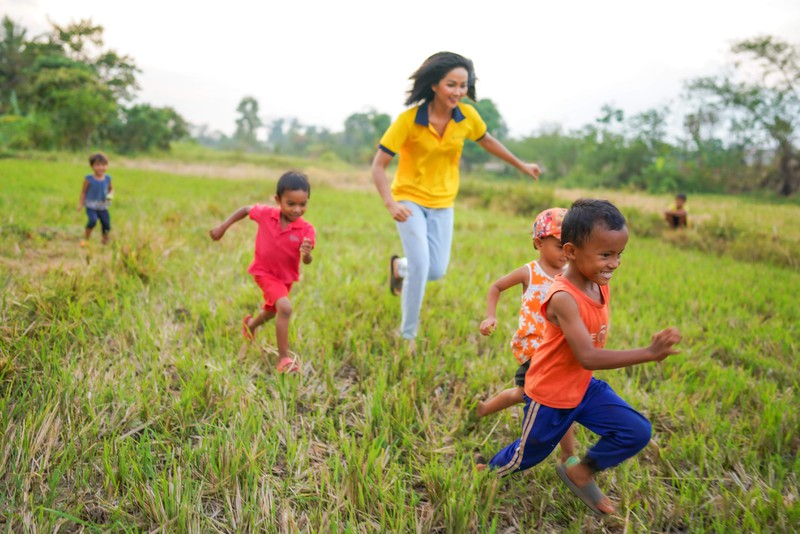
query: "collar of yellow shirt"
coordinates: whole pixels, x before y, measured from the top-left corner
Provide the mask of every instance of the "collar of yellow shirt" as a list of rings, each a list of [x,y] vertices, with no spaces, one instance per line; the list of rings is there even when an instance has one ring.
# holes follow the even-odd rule
[[[419,125],[427,127],[429,124],[428,104],[423,104],[418,107],[417,112],[415,118],[415,123]],[[458,105],[453,110],[452,118],[456,123],[460,122],[466,118]]]

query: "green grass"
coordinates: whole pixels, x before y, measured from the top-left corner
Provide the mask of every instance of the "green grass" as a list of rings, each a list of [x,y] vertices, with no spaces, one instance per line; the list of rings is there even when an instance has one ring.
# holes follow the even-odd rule
[[[277,375],[273,324],[259,331],[253,346],[242,343],[239,321],[260,303],[260,292],[247,274],[256,227],[247,220],[235,225],[220,243],[211,242],[207,230],[241,205],[270,200],[279,171],[266,171],[263,179],[217,180],[112,166],[116,193],[112,209],[113,243],[102,248],[97,234],[86,248],[78,247],[86,215],[75,209],[87,164],[65,157],[62,161],[0,160],[0,281],[0,529],[7,531],[174,531],[496,532],[527,531],[791,532],[800,524],[798,342],[800,272],[790,268],[679,249],[658,237],[633,236],[612,286],[612,325],[608,348],[641,347],[660,328],[676,325],[684,333],[683,353],[658,364],[597,373],[654,423],[654,440],[639,456],[599,476],[599,484],[619,505],[616,517],[596,519],[559,483],[553,457],[527,472],[502,480],[473,470],[472,453],[493,454],[518,435],[521,410],[515,408],[477,423],[470,415],[476,400],[511,385],[516,365],[506,345],[516,322],[517,296],[504,295],[498,310],[501,326],[490,339],[478,335],[488,287],[493,280],[534,257],[528,233],[531,218],[492,201],[488,210],[467,201],[458,206],[451,268],[445,280],[428,285],[418,356],[407,356],[393,334],[399,323],[399,303],[386,289],[386,262],[401,247],[393,225],[375,192],[314,187],[307,217],[319,230],[315,259],[294,289],[290,346],[303,360],[300,376]],[[780,228],[791,228],[800,208],[781,207]],[[578,429],[579,450],[594,442],[590,432]],[[550,200],[553,192],[533,185],[529,194]]]

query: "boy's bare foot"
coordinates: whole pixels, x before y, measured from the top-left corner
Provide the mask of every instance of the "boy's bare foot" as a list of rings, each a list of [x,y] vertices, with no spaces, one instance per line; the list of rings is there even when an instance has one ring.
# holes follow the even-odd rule
[[[482,401],[478,401],[475,411],[477,416],[481,419],[485,414],[485,403]]]
[[[254,335],[253,331],[250,326],[250,322],[253,316],[249,314],[243,318],[242,325],[242,334],[244,338],[248,341],[254,341]]]
[[[481,453],[475,453],[473,457],[473,462],[474,460],[476,470],[481,471],[485,470],[487,468],[487,464],[486,460]]]

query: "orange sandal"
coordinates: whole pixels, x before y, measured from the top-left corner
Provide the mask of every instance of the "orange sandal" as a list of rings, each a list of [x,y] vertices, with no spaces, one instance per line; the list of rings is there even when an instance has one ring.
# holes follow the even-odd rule
[[[279,362],[277,366],[277,371],[280,373],[297,373],[300,369],[298,363],[293,359],[289,357],[283,357]]]
[[[249,321],[253,316],[249,314],[243,318],[242,325],[242,334],[244,338],[248,341],[254,341],[254,334],[250,329],[248,325]]]

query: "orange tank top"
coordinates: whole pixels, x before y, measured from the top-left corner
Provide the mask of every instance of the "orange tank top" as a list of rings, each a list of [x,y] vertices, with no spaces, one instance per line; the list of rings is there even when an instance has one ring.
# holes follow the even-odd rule
[[[527,396],[539,403],[552,408],[574,408],[581,402],[592,377],[592,371],[582,367],[575,357],[560,327],[547,320],[543,340],[525,376],[525,392]],[[593,300],[561,275],[557,275],[541,307],[541,313],[546,318],[547,305],[554,294],[562,290],[571,295],[577,304],[582,321],[590,334],[595,347],[603,348],[607,339],[609,319],[609,286],[600,286],[602,304]]]

